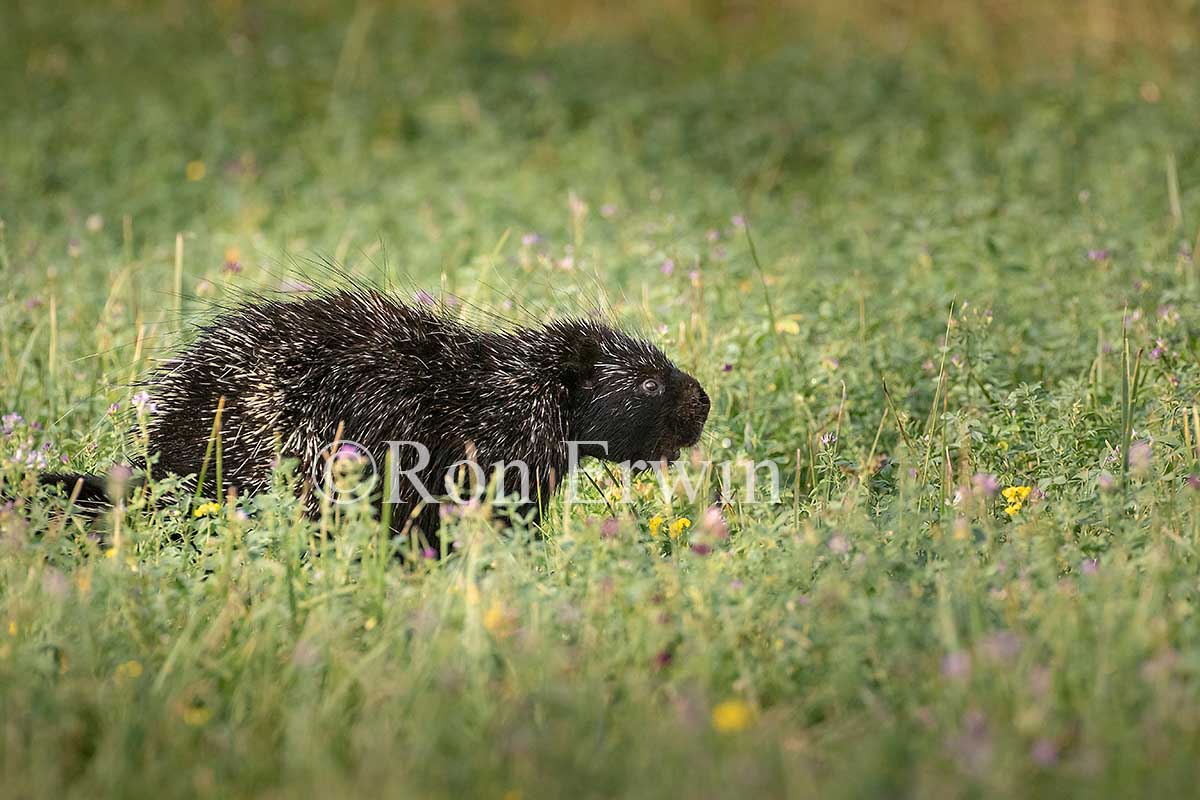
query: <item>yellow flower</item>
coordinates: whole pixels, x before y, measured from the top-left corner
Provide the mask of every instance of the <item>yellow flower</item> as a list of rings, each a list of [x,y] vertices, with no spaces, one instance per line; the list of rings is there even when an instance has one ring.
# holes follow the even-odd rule
[[[196,518],[215,515],[220,512],[220,506],[218,503],[210,501],[202,504],[193,511],[193,516]]]
[[[749,705],[740,700],[730,699],[717,704],[712,711],[711,720],[714,730],[723,733],[739,732],[749,726],[752,716],[752,711]]]
[[[18,628],[17,624],[14,620],[10,620],[8,626],[8,632],[9,636],[15,637],[18,632]]]
[[[957,541],[965,541],[969,539],[971,535],[970,525],[964,517],[960,516],[955,519],[952,531],[952,538]]]
[[[660,530],[666,521],[664,517],[660,515],[655,515],[648,520],[649,529],[651,536],[657,536]]]
[[[1012,516],[1016,514],[1021,510],[1022,506],[1021,502],[1015,502],[1006,506],[1004,510],[1007,515]]]
[[[206,166],[204,162],[199,160],[192,160],[187,163],[185,170],[185,174],[188,181],[195,182],[202,180],[206,174]]]
[[[784,333],[792,335],[799,335],[800,331],[800,327],[797,321],[793,319],[781,319],[776,322],[774,330],[778,333]]]
[[[1019,504],[1027,500],[1032,490],[1030,486],[1012,486],[1003,489],[1001,493],[1005,500],[1011,504],[1015,503]]]
[[[369,631],[374,629],[377,625],[377,621],[375,617],[369,617],[366,621],[365,619],[363,626],[365,630]]]
[[[135,660],[132,660],[122,663],[117,666],[114,672],[115,678],[122,680],[139,678],[143,673],[143,668],[139,661]]]
[[[485,612],[483,618],[483,626],[488,632],[498,636],[504,636],[511,632],[511,624],[512,620],[509,613],[500,602],[494,601]]]
[[[206,707],[198,705],[193,705],[185,708],[182,713],[183,720],[188,726],[199,727],[205,725],[212,716],[211,710]]]
[[[668,535],[673,539],[677,539],[686,530],[691,527],[691,520],[685,517],[682,517],[668,524]]]
[[[117,554],[117,550],[115,547],[111,547],[105,550],[105,557],[109,559],[115,558]]]

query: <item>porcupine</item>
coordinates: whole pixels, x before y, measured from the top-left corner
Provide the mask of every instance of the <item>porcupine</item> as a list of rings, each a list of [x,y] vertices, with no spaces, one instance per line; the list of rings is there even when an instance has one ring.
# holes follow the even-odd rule
[[[402,302],[389,293],[367,288],[325,290],[304,299],[265,299],[228,310],[200,328],[194,341],[145,380],[155,408],[148,420],[147,453],[156,454],[154,474],[198,475],[205,464],[218,403],[223,404],[219,426],[223,465],[221,492],[257,493],[267,489],[279,456],[298,459],[301,475],[314,476],[335,438],[364,446],[380,466],[390,442],[417,442],[429,449],[429,464],[414,474],[436,494],[444,485],[445,470],[465,457],[482,466],[523,461],[528,467],[534,511],[551,497],[570,467],[568,441],[580,442],[577,453],[619,463],[671,460],[699,440],[711,403],[697,379],[677,368],[659,348],[603,322],[571,317],[534,326],[485,331],[451,318],[438,308]],[[391,517],[395,530],[413,524],[435,544],[440,508],[422,503],[412,482],[400,480]],[[95,476],[55,474],[42,477],[69,490],[81,479],[84,501],[101,502],[104,483]],[[216,492],[214,469],[207,469],[204,489],[212,497]],[[513,491],[517,473],[505,472],[505,491]],[[415,448],[392,452],[416,460]],[[411,460],[397,466],[407,470],[417,465]],[[320,507],[309,498],[310,515]]]

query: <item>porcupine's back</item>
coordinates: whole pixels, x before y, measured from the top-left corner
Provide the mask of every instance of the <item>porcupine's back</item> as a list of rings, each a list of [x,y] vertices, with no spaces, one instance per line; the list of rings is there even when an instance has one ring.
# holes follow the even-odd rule
[[[247,493],[265,489],[277,454],[299,459],[302,476],[311,476],[321,453],[338,437],[365,445],[378,458],[390,440],[418,440],[438,454],[461,453],[463,438],[479,394],[475,375],[486,354],[503,335],[472,330],[427,308],[405,305],[382,293],[357,290],[324,294],[300,301],[271,301],[235,309],[204,326],[195,342],[155,373],[149,381],[157,409],[150,422],[148,451],[158,453],[156,473],[198,473],[204,460],[218,401],[225,397],[221,420],[224,484]],[[211,469],[206,482],[213,489]]]

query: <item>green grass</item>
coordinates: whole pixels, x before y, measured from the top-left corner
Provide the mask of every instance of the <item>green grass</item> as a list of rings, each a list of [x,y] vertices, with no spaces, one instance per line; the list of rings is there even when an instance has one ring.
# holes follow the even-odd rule
[[[606,797],[1149,795],[1192,791],[1200,755],[1199,493],[1186,480],[1199,469],[1196,239],[1200,216],[1200,102],[1194,40],[1038,70],[979,69],[933,32],[901,51],[779,20],[712,20],[565,36],[512,8],[430,12],[381,4],[76,2],[0,4],[0,412],[23,415],[0,440],[0,492],[19,499],[0,513],[0,779],[5,797],[335,796]],[[125,457],[131,381],[180,340],[179,324],[314,257],[330,257],[358,276],[453,293],[498,310],[507,301],[566,312],[601,301],[699,377],[714,400],[703,457],[775,459],[785,480],[780,505],[733,503],[724,540],[700,524],[704,509],[639,497],[613,540],[600,537],[603,508],[554,505],[540,538],[468,516],[450,529],[460,547],[440,562],[391,560],[381,549],[380,524],[354,508],[328,520],[317,538],[285,489],[210,518],[134,504],[87,527],[13,461],[47,442],[46,460],[97,471]],[[977,472],[1038,490],[1016,513],[970,486]],[[688,516],[697,524],[677,541],[649,534],[651,516]]]

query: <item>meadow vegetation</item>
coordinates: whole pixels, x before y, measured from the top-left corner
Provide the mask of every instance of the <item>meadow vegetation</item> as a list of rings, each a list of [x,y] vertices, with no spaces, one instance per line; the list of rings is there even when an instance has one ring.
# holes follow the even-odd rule
[[[1200,365],[1196,242],[1200,216],[1200,10],[1194,2],[1098,3],[618,4],[601,13],[585,3],[27,2],[0,3],[0,414],[0,732],[0,793],[8,797],[352,796],[609,797],[1148,795],[1194,791],[1200,757]],[[673,501],[639,490],[631,507],[555,503],[538,529],[494,530],[483,508],[447,519],[447,557],[423,558],[360,506],[337,507],[314,526],[284,484],[270,496],[157,503],[169,480],[94,522],[61,515],[66,499],[35,484],[45,468],[106,472],[137,449],[124,435],[152,401],[130,384],[187,336],[187,323],[254,290],[287,290],[326,272],[323,259],[362,279],[523,320],[600,308],[658,344],[706,386],[714,407],[696,459],[775,461],[782,476],[781,503]]]

